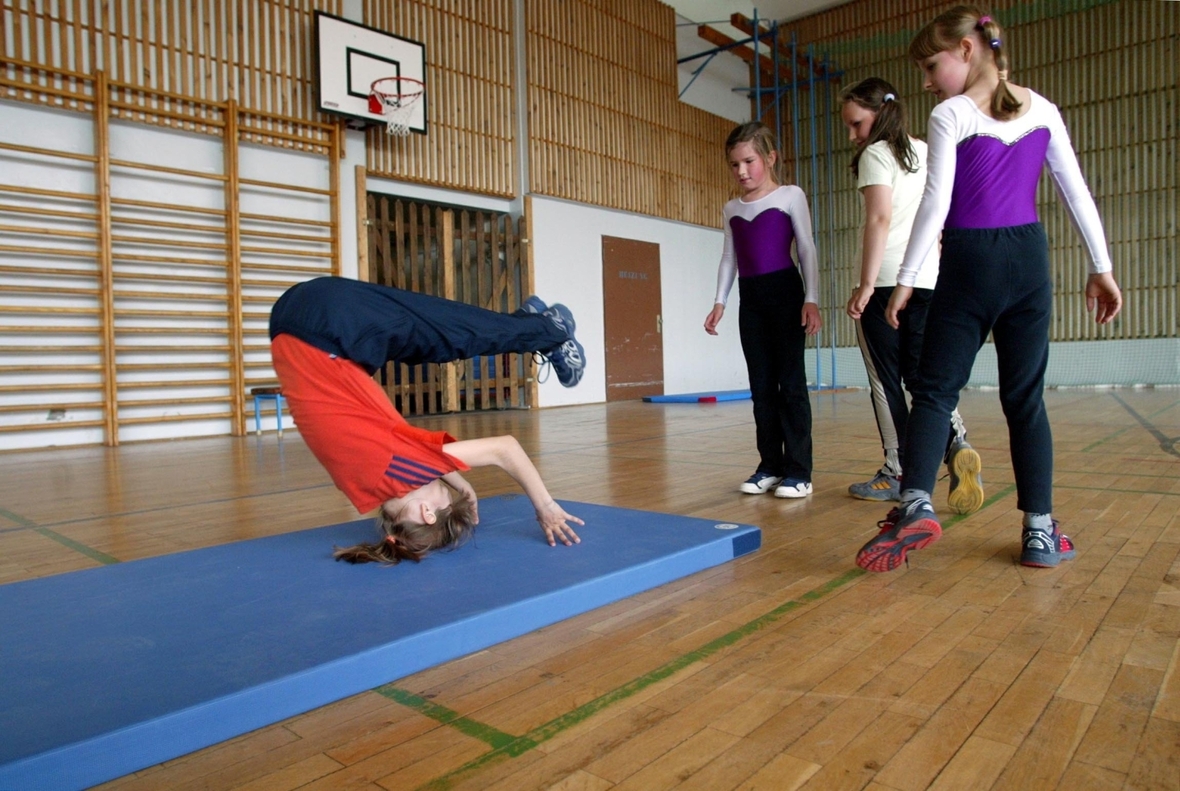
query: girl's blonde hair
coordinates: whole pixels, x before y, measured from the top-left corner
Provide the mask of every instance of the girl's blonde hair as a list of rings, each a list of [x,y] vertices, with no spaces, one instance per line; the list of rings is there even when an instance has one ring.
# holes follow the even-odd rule
[[[725,153],[727,157],[736,146],[742,143],[750,143],[769,169],[771,177],[775,184],[781,185],[785,183],[782,156],[777,150],[774,133],[761,122],[753,121],[738,126],[733,129],[727,138],[725,146]],[[770,166],[770,157],[772,153],[776,154],[774,166]]]
[[[449,507],[438,510],[435,524],[428,525],[407,521],[400,521],[382,510],[377,518],[377,525],[383,536],[382,540],[373,544],[360,544],[345,548],[335,548],[334,559],[354,563],[378,562],[392,565],[406,559],[418,562],[431,551],[445,548],[454,549],[466,541],[474,532],[474,510],[469,497],[459,496]]]
[[[962,39],[974,36],[992,53],[999,75],[999,83],[992,97],[991,106],[992,115],[999,120],[1006,120],[1018,113],[1022,105],[1008,88],[1008,76],[1009,62],[1000,25],[976,6],[957,6],[940,15],[922,29],[913,39],[909,48],[909,55],[915,61],[920,62],[941,52],[956,48]]]

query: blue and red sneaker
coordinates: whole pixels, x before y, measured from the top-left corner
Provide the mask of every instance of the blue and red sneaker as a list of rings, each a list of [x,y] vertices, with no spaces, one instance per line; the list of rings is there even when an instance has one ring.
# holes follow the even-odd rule
[[[1072,541],[1059,530],[1057,520],[1052,520],[1052,533],[1039,529],[1024,527],[1022,533],[1022,550],[1020,562],[1023,566],[1046,568],[1056,567],[1061,561],[1073,559],[1077,555]]]
[[[882,531],[862,547],[856,557],[857,565],[866,570],[876,572],[892,571],[904,563],[908,552],[925,547],[941,538],[941,526],[928,499],[918,498],[891,510],[885,519],[878,523]]]

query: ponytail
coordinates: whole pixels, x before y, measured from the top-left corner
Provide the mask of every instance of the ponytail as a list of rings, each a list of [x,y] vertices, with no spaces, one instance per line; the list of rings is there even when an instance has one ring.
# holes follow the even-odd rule
[[[382,510],[377,519],[377,525],[383,536],[383,540],[370,544],[361,544],[344,548],[335,548],[333,558],[355,564],[373,562],[394,565],[405,559],[418,562],[432,550],[457,548],[472,535],[474,527],[474,511],[471,501],[465,496],[460,496],[449,507],[438,510],[435,524],[429,525],[406,521],[399,521]]]
[[[980,34],[985,44],[991,49],[998,72],[999,82],[991,101],[992,116],[1000,120],[1007,120],[1019,112],[1021,104],[1012,93],[1008,86],[1008,60],[999,24],[989,15],[979,15],[975,28]]]
[[[865,149],[879,141],[885,140],[900,167],[907,172],[914,173],[918,171],[918,158],[910,139],[905,119],[905,109],[896,89],[888,81],[878,78],[868,78],[845,90],[841,95],[842,103],[852,102],[876,115],[869,135],[864,143],[858,147],[850,166],[854,176],[859,176],[859,161]]]
[[[962,39],[974,36],[992,54],[999,76],[999,82],[992,96],[990,107],[992,116],[999,120],[1008,120],[1018,113],[1022,105],[1008,87],[1009,61],[1000,25],[990,15],[983,13],[977,6],[957,6],[940,15],[918,32],[910,44],[909,51],[911,59],[920,62],[941,52],[956,48]]]

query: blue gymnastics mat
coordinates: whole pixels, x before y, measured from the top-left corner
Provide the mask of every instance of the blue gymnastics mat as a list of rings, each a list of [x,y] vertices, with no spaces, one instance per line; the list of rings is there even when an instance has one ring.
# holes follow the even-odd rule
[[[368,519],[0,586],[0,791],[80,789],[127,774],[383,684],[757,550],[762,540],[758,527],[572,502],[562,506],[585,520],[581,545],[548,547],[526,497],[510,495],[482,500],[476,539],[456,551],[435,553],[419,564],[353,566],[331,561],[332,546],[375,540],[377,533]]]
[[[751,396],[751,390],[736,390],[732,391],[726,391],[706,392],[672,395],[645,396],[642,401],[650,403],[706,403],[730,401],[749,400]]]

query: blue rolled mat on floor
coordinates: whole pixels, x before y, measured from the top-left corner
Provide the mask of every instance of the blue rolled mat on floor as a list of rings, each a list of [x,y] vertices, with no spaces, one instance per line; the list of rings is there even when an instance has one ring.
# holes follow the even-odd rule
[[[642,401],[650,403],[703,403],[749,400],[751,396],[751,390],[736,390],[732,391],[717,391],[672,395],[645,396]]]
[[[758,527],[566,501],[565,510],[586,520],[581,545],[548,547],[526,497],[509,495],[480,501],[481,522],[474,540],[456,551],[435,553],[419,564],[353,566],[331,560],[332,547],[377,540],[376,529],[368,519],[59,575],[0,586],[0,791],[86,788],[259,728],[755,551],[762,541]]]

